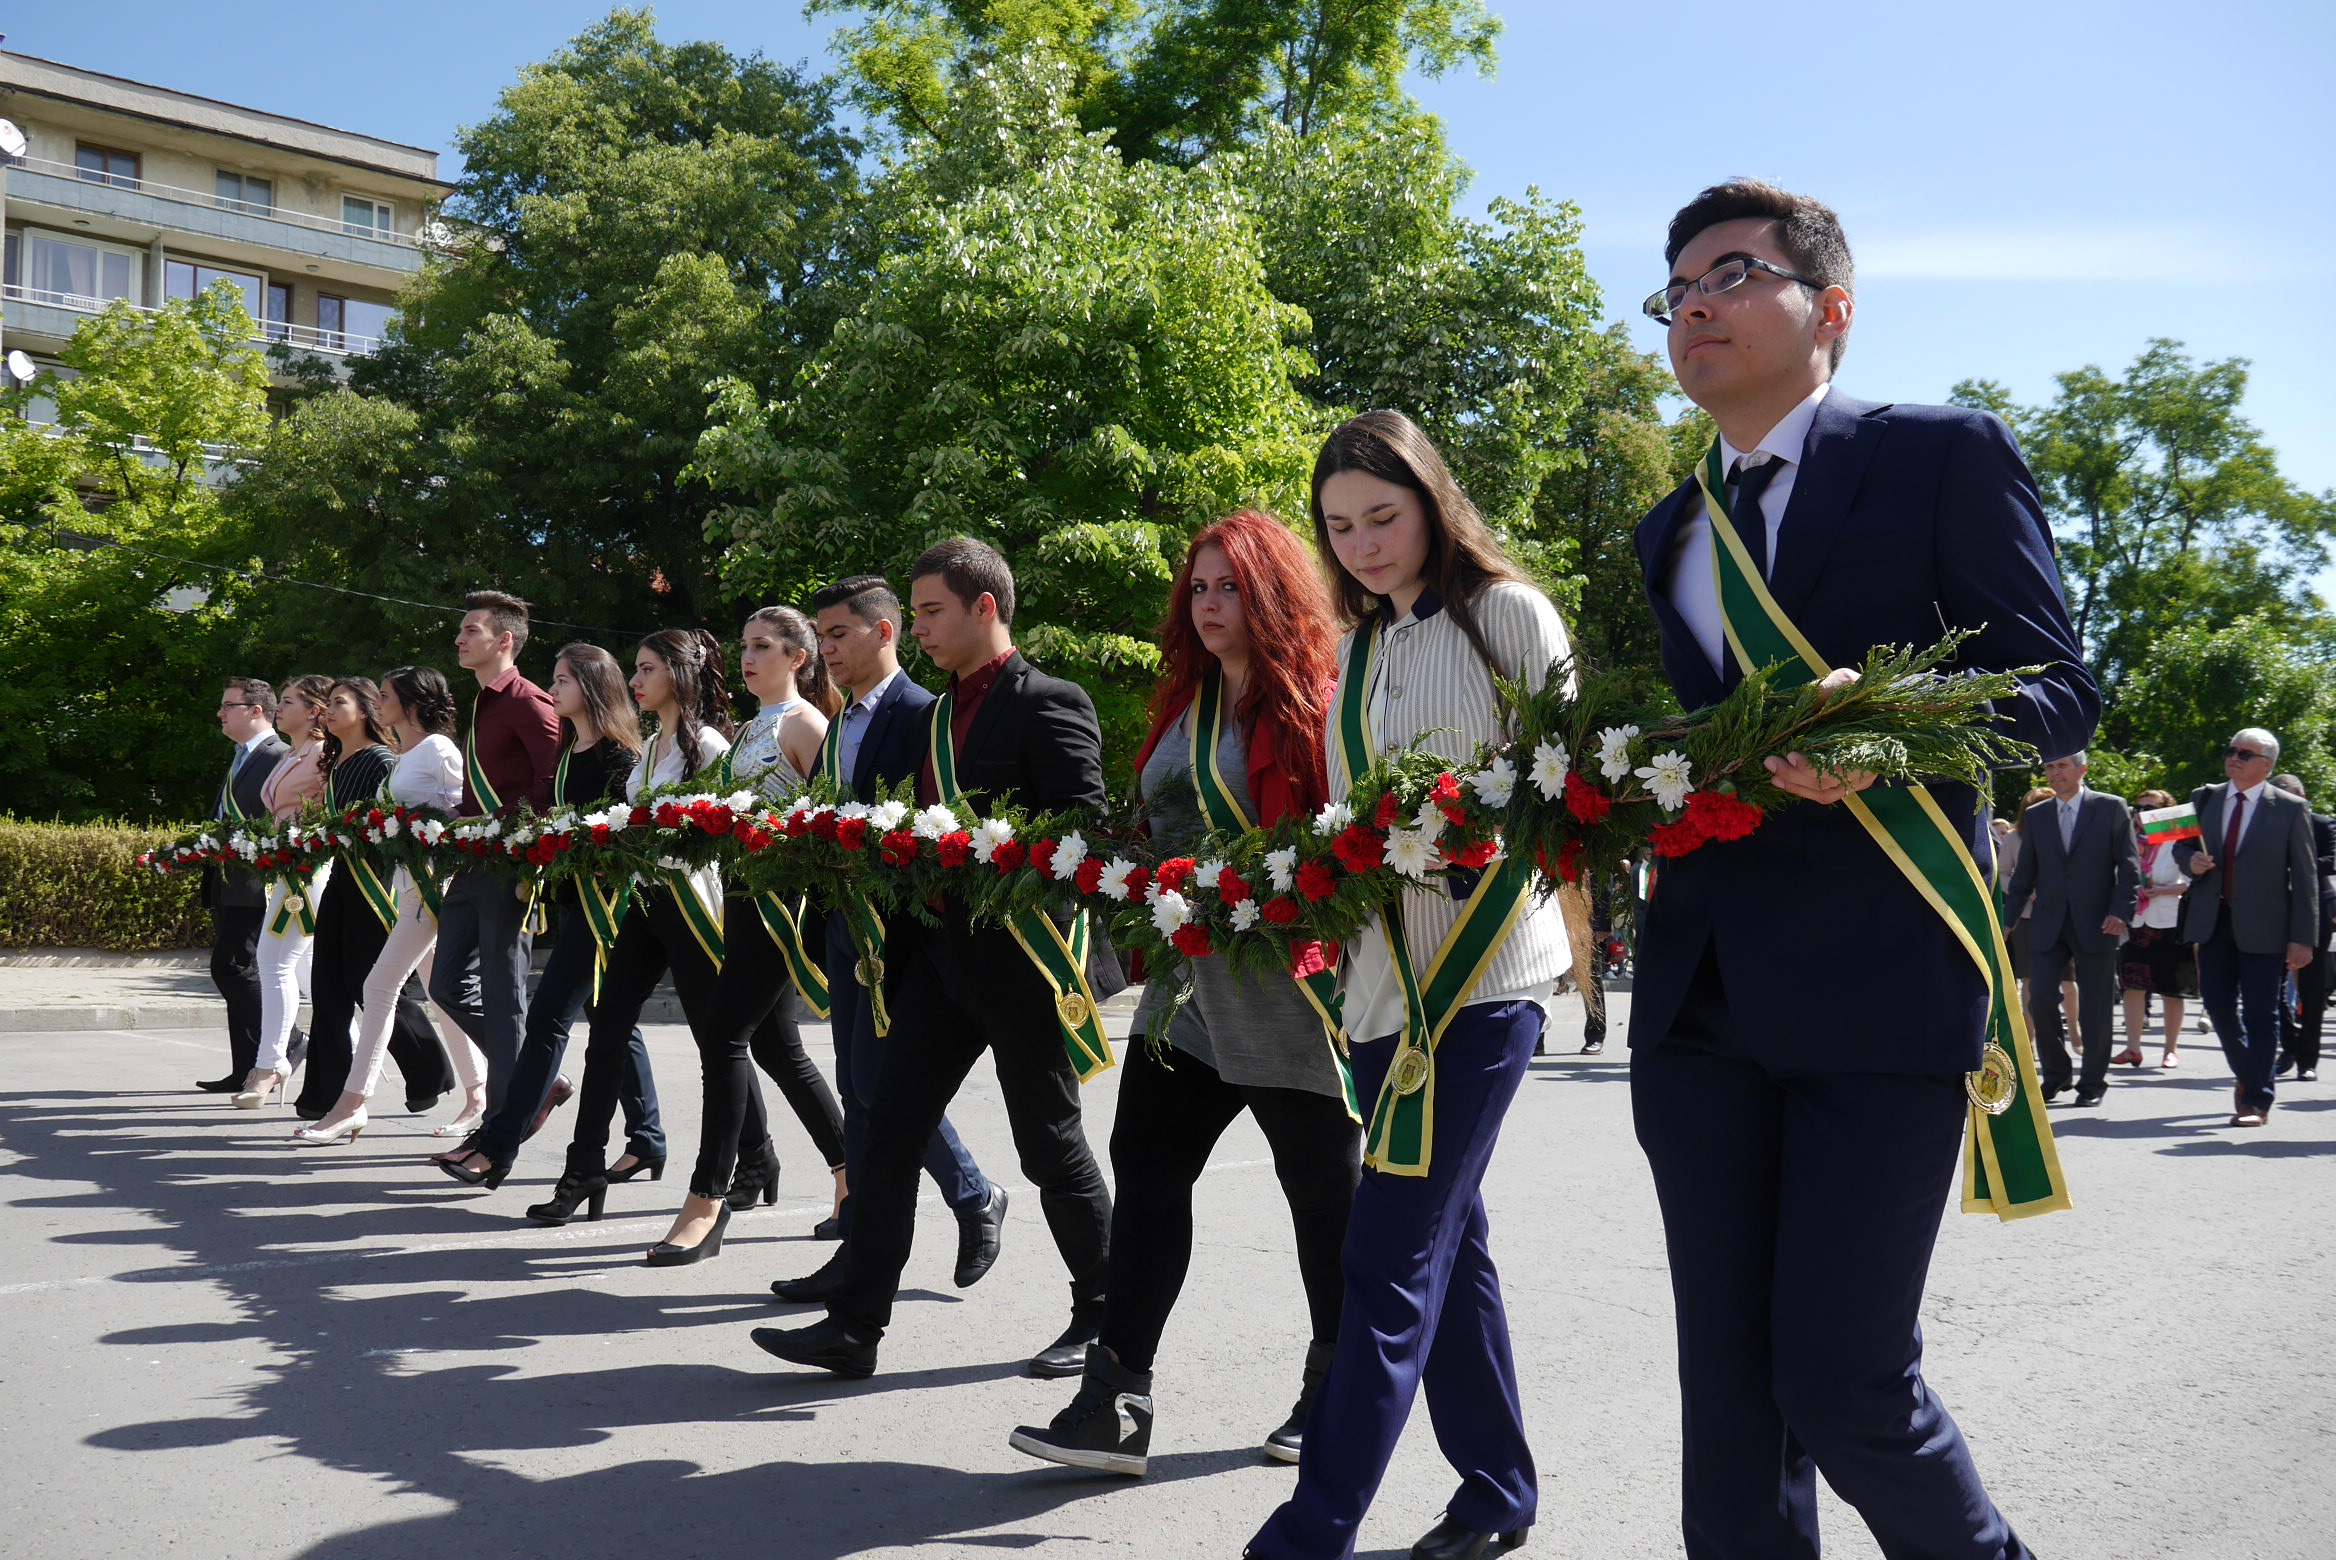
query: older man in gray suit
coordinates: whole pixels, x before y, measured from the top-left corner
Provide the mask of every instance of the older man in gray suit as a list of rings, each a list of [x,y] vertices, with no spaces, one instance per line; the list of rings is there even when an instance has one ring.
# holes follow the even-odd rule
[[[2269,784],[2281,748],[2274,734],[2249,727],[2234,735],[2225,754],[2226,783],[2198,788],[2190,797],[2199,819],[2201,839],[2176,844],[2176,862],[2195,881],[2187,898],[2185,938],[2198,946],[2201,995],[2237,1080],[2231,1127],[2262,1127],[2274,1101],[2274,1060],[2280,1040],[2280,996],[2283,973],[2308,965],[2319,941],[2317,877],[2309,812],[2303,801]]]
[[[2038,1049],[2045,1099],[2051,1100],[2069,1087],[2071,1064],[2061,1037],[2060,993],[2072,967],[2078,988],[2078,1026],[2083,1058],[2075,1104],[2098,1106],[2106,1091],[2116,993],[2118,949],[2136,912],[2141,881],[2138,844],[2129,809],[2120,798],[2086,788],[2087,757],[2082,751],[2047,762],[2045,774],[2054,795],[2029,807],[2022,822],[2023,844],[2008,893],[2006,924],[2016,924],[2023,907],[2033,901],[2029,925],[2029,1016]]]

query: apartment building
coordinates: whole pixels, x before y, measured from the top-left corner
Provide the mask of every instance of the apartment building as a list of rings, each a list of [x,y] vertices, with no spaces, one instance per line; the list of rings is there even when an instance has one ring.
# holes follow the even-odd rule
[[[0,110],[27,138],[26,154],[0,168],[0,225],[5,229],[5,270],[0,282],[0,341],[47,363],[83,320],[117,298],[150,310],[226,279],[241,290],[261,341],[315,356],[338,369],[378,345],[401,289],[422,267],[434,204],[448,192],[430,151],[27,56],[0,51]]]

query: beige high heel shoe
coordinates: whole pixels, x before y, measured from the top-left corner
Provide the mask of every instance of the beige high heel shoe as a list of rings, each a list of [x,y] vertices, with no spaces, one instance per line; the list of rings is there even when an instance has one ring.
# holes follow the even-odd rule
[[[288,1081],[288,1072],[274,1069],[255,1069],[247,1078],[243,1090],[231,1097],[231,1104],[240,1109],[253,1110],[265,1105],[273,1094]]]
[[[361,1107],[338,1123],[324,1122],[296,1129],[291,1136],[296,1143],[313,1146],[328,1145],[345,1142],[353,1144],[369,1121],[367,1111]]]

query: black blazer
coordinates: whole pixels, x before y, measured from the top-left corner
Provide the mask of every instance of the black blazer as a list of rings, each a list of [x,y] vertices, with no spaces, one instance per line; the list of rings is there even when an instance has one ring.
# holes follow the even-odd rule
[[[209,909],[263,909],[267,893],[259,876],[241,868],[206,867],[200,889],[200,904]],[[253,750],[233,780],[233,798],[249,819],[260,820],[268,816],[261,799],[269,774],[290,749],[280,737],[273,735]],[[224,809],[214,802],[213,818],[224,818]],[[267,822],[256,825],[265,833]]]
[[[2101,703],[2065,609],[2047,524],[2034,482],[2001,420],[1961,408],[1865,403],[1833,391],[1817,409],[1778,535],[1770,583],[1778,603],[1830,665],[1856,664],[1874,645],[1931,645],[1952,627],[1977,631],[1961,647],[1959,666],[1978,672],[2044,664],[2002,715],[2011,733],[2052,757],[2083,749],[2095,728]],[[1966,949],[1845,807],[1795,803],[1770,816],[1753,835],[1665,862],[1645,920],[1631,1022],[1633,1044],[1662,1041],[1708,952],[1716,960],[1739,1046],[1766,1064],[1815,1070],[1949,1074],[1977,1067],[1985,1029],[1985,985]],[[1713,666],[1667,593],[1669,566],[1680,527],[1702,500],[1689,481],[1648,514],[1635,538],[1673,690],[1688,710],[1717,701],[1741,676],[1735,665]],[[1929,790],[1976,861],[1988,861],[1987,817],[1970,787],[1936,785]]]
[[[869,728],[856,753],[850,784],[856,798],[863,803],[872,802],[879,787],[889,787],[915,775],[921,765],[927,739],[925,713],[936,700],[934,695],[903,673],[892,680],[872,711]]]
[[[999,800],[1037,812],[1103,808],[1106,802],[1100,727],[1091,699],[1079,685],[1038,672],[1017,651],[1008,659],[956,754],[956,780],[974,809],[985,816]],[[914,762],[920,770],[930,749],[932,721],[929,714],[910,723],[916,732]]]
[[[2103,920],[2112,916],[2131,924],[2138,904],[2140,867],[2138,843],[2127,804],[2115,796],[2088,790],[2081,793],[2071,846],[2064,849],[2060,834],[2057,797],[2040,801],[2025,811],[2022,824],[2022,845],[2003,913],[2007,925],[2014,923],[2033,895],[2030,948],[2047,949],[2060,941],[2065,923],[2070,943],[2080,952],[2096,954],[2113,948],[2118,940],[2101,931]]]

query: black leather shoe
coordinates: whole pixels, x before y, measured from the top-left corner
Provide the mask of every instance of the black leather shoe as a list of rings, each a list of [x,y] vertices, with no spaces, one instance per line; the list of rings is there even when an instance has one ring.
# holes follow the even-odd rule
[[[756,1345],[777,1358],[855,1379],[870,1377],[877,1367],[878,1343],[859,1339],[830,1317],[807,1326],[792,1330],[767,1327],[753,1328],[751,1336]]]
[[[406,1111],[410,1114],[423,1114],[435,1108],[445,1096],[442,1092],[427,1095],[409,1096],[405,1101]]]
[[[804,1277],[774,1281],[770,1287],[774,1296],[782,1302],[798,1304],[823,1303],[842,1291],[845,1266],[843,1253],[839,1251],[819,1269]]]
[[[831,1216],[814,1225],[812,1232],[812,1238],[823,1241],[839,1241],[844,1237],[839,1217]]]
[[[1075,1318],[1060,1337],[1028,1361],[1026,1369],[1028,1375],[1043,1378],[1058,1378],[1076,1376],[1084,1374],[1088,1345],[1099,1338],[1099,1321]]]
[[[2047,1082],[2042,1085],[2041,1091],[2042,1097],[2047,1104],[2051,1103],[2071,1087],[2067,1082],[2055,1083]]]
[[[2105,1089],[2101,1090],[2079,1090],[2076,1094],[2073,1102],[2076,1107],[2095,1107],[2101,1104],[2105,1096]]]
[[[775,1204],[780,1165],[774,1144],[767,1137],[753,1153],[741,1151],[735,1162],[733,1179],[727,1191],[726,1200],[729,1207],[740,1212],[749,1211],[759,1204]]]
[[[1009,1202],[1005,1188],[993,1184],[989,1196],[978,1210],[960,1216],[959,1243],[953,1279],[956,1288],[968,1288],[980,1280],[996,1263],[1001,1249],[1002,1223]]]
[[[1410,1548],[1411,1560],[1478,1560],[1482,1557],[1506,1552],[1524,1546],[1530,1528],[1496,1534],[1480,1532],[1466,1527],[1448,1515]]]
[[[204,1093],[234,1093],[242,1090],[243,1078],[232,1077],[210,1080],[200,1080],[193,1086]]]
[[[684,1247],[674,1243],[662,1241],[651,1246],[647,1252],[646,1265],[652,1267],[667,1267],[693,1264],[718,1256],[721,1251],[731,1210],[729,1204],[722,1204],[711,1227],[696,1245]]]

